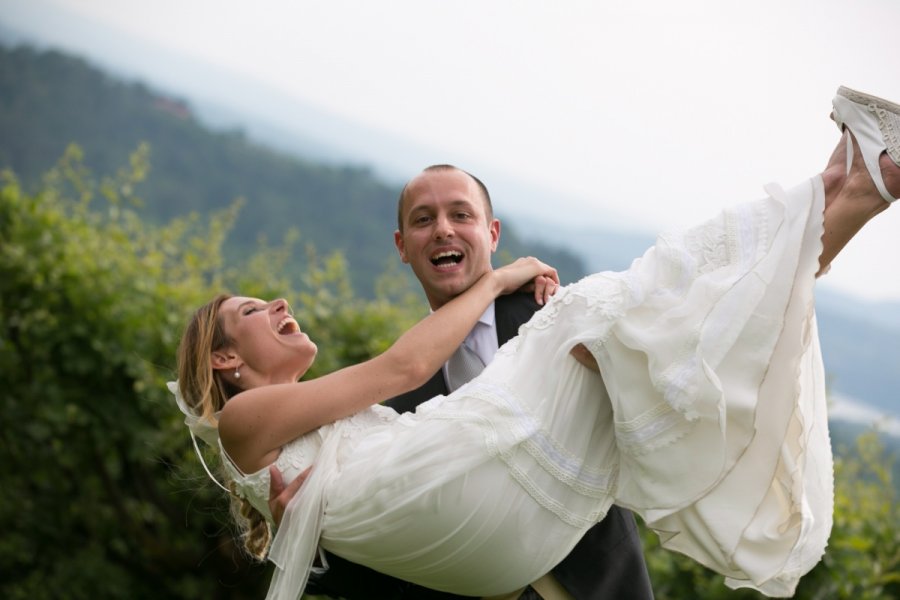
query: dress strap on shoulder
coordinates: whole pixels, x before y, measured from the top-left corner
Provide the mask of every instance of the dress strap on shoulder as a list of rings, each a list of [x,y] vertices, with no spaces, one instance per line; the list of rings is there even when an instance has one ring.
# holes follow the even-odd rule
[[[210,479],[223,490],[230,494],[231,490],[225,486],[212,474],[205,461],[197,443],[194,433],[191,431],[190,433],[196,453],[204,469]],[[219,444],[220,451],[225,459],[231,462],[221,445],[221,440]]]

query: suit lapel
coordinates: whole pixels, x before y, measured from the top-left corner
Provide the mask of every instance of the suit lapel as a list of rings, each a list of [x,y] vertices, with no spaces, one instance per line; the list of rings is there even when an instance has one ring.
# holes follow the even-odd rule
[[[495,302],[495,317],[498,342],[499,347],[518,334],[518,330],[521,325],[529,320],[534,313],[541,308],[534,300],[532,294],[518,293],[498,297]]]

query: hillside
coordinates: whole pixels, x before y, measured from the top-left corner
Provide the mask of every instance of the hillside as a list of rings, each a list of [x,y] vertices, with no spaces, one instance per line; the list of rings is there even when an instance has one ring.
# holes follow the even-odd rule
[[[277,243],[290,226],[299,228],[302,244],[313,243],[320,254],[341,250],[347,258],[357,289],[369,294],[375,277],[398,260],[392,242],[399,186],[382,181],[365,166],[322,164],[265,148],[249,140],[241,130],[215,131],[203,125],[187,101],[158,93],[141,83],[117,80],[80,59],[54,51],[38,51],[25,47],[0,47],[0,167],[11,168],[29,189],[37,186],[41,175],[59,159],[68,143],[76,143],[84,150],[86,164],[97,174],[113,173],[127,163],[128,155],[143,141],[151,147],[151,174],[137,192],[145,201],[144,213],[148,219],[163,220],[192,211],[207,212],[227,206],[236,198],[246,199],[231,238],[236,251],[255,245],[260,235]],[[575,280],[585,272],[580,260],[569,252],[521,241],[513,229],[505,226],[501,248],[508,255],[536,254],[556,266],[565,280]],[[298,268],[302,268],[302,256],[298,256]]]

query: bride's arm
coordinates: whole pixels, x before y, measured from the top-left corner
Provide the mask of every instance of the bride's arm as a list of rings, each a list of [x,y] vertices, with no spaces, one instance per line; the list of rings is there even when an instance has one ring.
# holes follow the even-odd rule
[[[220,437],[229,454],[242,470],[250,472],[262,467],[271,454],[286,443],[312,430],[421,385],[436,372],[463,340],[487,307],[499,295],[514,291],[527,282],[538,279],[538,296],[558,283],[557,271],[535,259],[526,258],[485,274],[466,292],[455,298],[408,330],[384,353],[370,360],[306,382],[267,385],[242,392],[227,402],[219,420]]]

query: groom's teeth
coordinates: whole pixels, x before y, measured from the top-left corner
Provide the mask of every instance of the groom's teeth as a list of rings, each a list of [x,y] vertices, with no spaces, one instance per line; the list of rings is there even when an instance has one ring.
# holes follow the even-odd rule
[[[441,264],[445,264],[449,262],[454,263],[458,263],[462,260],[463,256],[461,252],[453,250],[449,250],[447,251],[439,252],[431,256],[431,262],[436,265]]]

